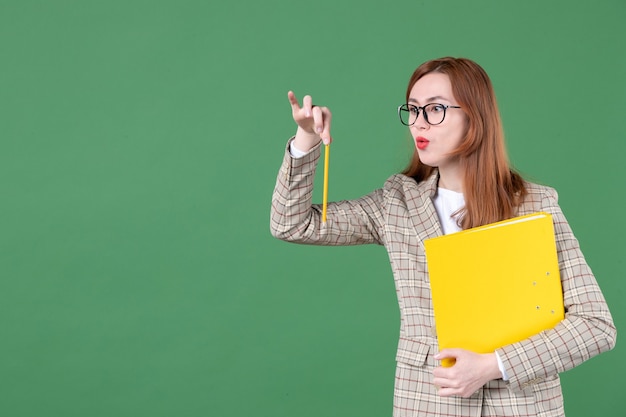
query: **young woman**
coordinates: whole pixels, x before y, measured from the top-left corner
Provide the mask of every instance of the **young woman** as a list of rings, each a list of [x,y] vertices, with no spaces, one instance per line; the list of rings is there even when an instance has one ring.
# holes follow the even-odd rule
[[[357,200],[329,203],[326,223],[321,222],[321,206],[312,204],[313,179],[322,143],[330,143],[331,112],[327,107],[314,106],[310,96],[305,96],[301,107],[292,91],[288,95],[297,132],[288,145],[273,196],[271,216],[271,231],[274,236],[287,241],[320,245],[351,245],[373,243],[384,245],[388,251],[397,290],[401,320],[394,398],[394,416],[564,416],[559,374],[615,346],[616,329],[602,293],[557,202],[557,192],[548,187],[526,182],[509,167],[498,108],[490,79],[482,68],[470,59],[444,58],[424,63],[416,69],[409,81],[405,104],[398,109],[402,123],[408,126],[416,145],[412,160],[405,172],[390,177],[381,188]],[[430,289],[423,243],[425,239],[539,211],[548,212],[553,216],[566,316],[555,328],[487,354],[479,354],[460,349],[439,350],[435,333]],[[440,360],[453,357],[457,362],[450,368],[441,367]]]

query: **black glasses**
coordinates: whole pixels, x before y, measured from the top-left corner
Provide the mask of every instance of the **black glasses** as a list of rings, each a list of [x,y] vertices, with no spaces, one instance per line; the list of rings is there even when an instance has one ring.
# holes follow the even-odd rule
[[[422,107],[410,104],[404,104],[398,107],[398,114],[403,125],[410,126],[416,122],[421,109],[422,110],[424,119],[429,125],[437,125],[442,123],[445,117],[446,111],[449,108],[462,108],[458,106],[445,105],[437,103],[429,103]]]

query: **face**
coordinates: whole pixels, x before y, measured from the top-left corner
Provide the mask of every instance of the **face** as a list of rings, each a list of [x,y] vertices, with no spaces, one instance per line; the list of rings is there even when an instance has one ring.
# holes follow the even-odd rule
[[[415,143],[421,162],[429,166],[438,167],[440,171],[454,169],[458,163],[458,157],[451,158],[447,155],[457,148],[463,139],[467,124],[467,117],[461,109],[449,108],[445,110],[445,118],[441,124],[430,126],[425,120],[421,109],[417,121],[409,127]],[[454,106],[459,106],[453,95],[450,80],[447,74],[437,73],[430,73],[425,75],[416,82],[410,92],[408,103],[420,107],[432,103]]]

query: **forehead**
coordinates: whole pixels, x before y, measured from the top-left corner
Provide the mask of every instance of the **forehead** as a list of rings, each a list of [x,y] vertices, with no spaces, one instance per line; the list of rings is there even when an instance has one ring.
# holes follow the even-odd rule
[[[422,105],[431,102],[435,99],[442,101],[454,102],[454,98],[451,85],[450,80],[447,74],[439,73],[428,73],[419,79],[413,86],[409,95],[409,102],[413,102]]]

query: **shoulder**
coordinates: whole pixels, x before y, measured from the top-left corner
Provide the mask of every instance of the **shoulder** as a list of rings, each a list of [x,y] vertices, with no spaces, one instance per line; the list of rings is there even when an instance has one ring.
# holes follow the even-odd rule
[[[555,188],[549,186],[536,183],[529,182],[525,182],[525,187],[528,194],[546,196],[550,196],[556,199],[558,198],[558,194]]]
[[[390,190],[396,189],[399,190],[410,190],[428,194],[433,193],[437,186],[438,177],[437,172],[424,180],[419,182],[418,182],[412,177],[402,174],[394,174],[387,179],[384,186],[385,189]]]
[[[429,180],[418,182],[413,178],[402,174],[394,174],[388,178],[384,184],[383,189],[384,193],[391,198],[410,199],[421,199],[430,197],[434,193],[432,184]]]
[[[409,188],[415,188],[416,185],[415,181],[411,178],[401,174],[395,174],[386,179],[382,189],[383,196],[386,204],[390,204],[391,201],[395,201],[397,205],[401,201],[406,201]]]
[[[525,182],[524,184],[526,193],[520,204],[520,212],[528,212],[544,210],[548,207],[558,205],[558,195],[557,190],[549,186],[530,182]]]
[[[403,174],[394,174],[388,178],[385,182],[384,187],[385,189],[389,189],[402,188],[408,185],[417,184],[414,179]]]

